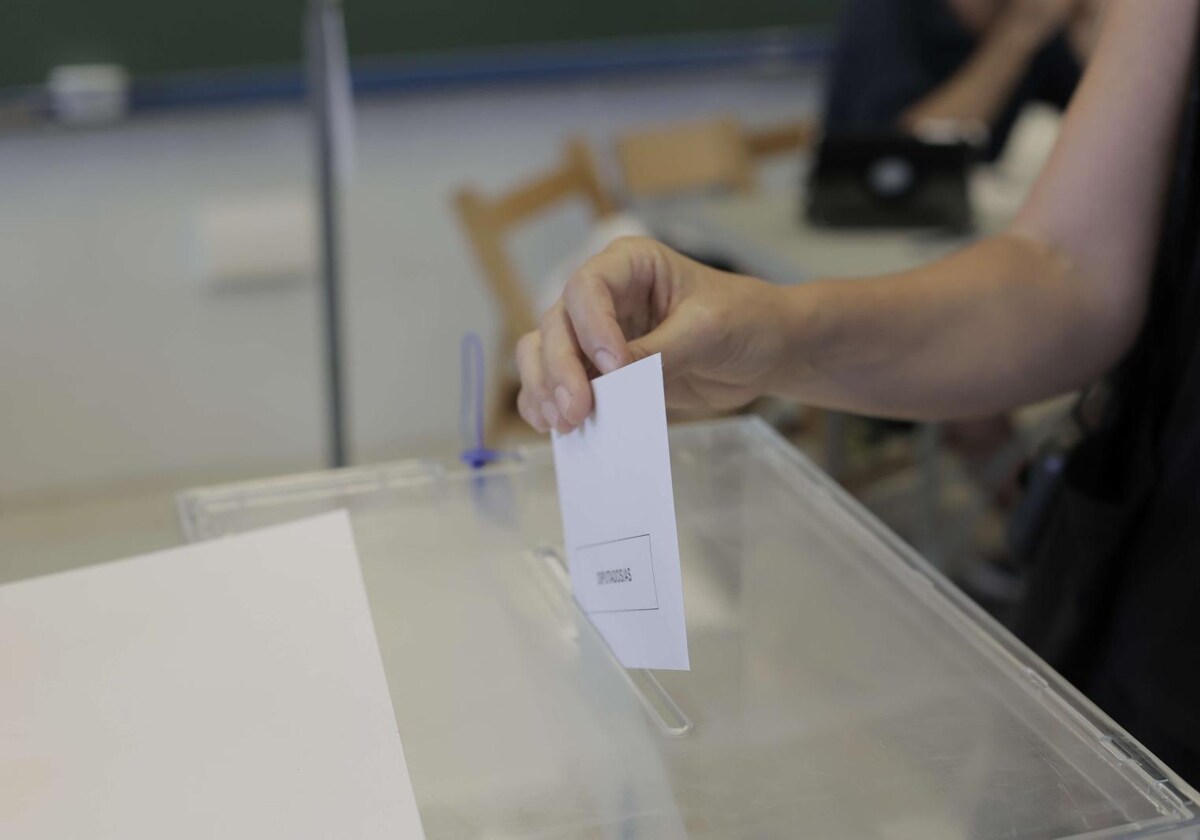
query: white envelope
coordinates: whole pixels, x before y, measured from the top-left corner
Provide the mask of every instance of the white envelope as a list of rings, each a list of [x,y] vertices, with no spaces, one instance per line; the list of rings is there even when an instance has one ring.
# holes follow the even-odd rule
[[[661,355],[653,355],[592,381],[595,411],[580,427],[566,435],[553,434],[552,438],[565,544],[575,598],[625,667],[690,670],[668,441]]]
[[[278,527],[0,587],[0,837],[45,840],[74,837],[144,840],[227,837],[395,840],[423,837],[347,515],[341,511]]]

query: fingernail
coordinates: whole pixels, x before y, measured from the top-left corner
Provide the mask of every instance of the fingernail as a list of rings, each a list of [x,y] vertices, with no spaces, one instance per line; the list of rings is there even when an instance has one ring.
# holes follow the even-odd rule
[[[552,428],[557,428],[559,417],[559,413],[553,402],[548,400],[542,403],[542,412],[544,417]]]
[[[572,402],[572,398],[568,390],[565,386],[560,385],[555,388],[555,400],[560,413],[564,417],[569,416],[569,410]]]
[[[596,356],[596,364],[601,373],[607,373],[611,372],[617,368],[617,362],[615,357],[607,350],[602,349],[597,351]]]

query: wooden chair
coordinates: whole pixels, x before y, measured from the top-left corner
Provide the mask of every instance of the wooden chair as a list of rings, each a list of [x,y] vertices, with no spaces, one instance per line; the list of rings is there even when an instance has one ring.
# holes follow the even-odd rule
[[[645,198],[700,188],[718,188],[736,192],[748,192],[753,189],[752,163],[746,152],[741,126],[730,116],[715,119],[671,124],[624,135],[616,141],[617,158],[623,171],[625,184],[632,198]]]
[[[745,130],[744,137],[747,151],[753,162],[758,163],[769,157],[797,154],[813,145],[817,139],[818,129],[812,120],[797,120],[790,122],[777,124],[760,128]]]
[[[497,441],[507,434],[525,428],[515,408],[520,384],[515,368],[514,353],[518,339],[537,325],[538,316],[526,284],[509,255],[505,240],[516,227],[554,206],[571,199],[581,199],[589,204],[596,219],[613,213],[614,205],[599,177],[592,154],[583,138],[571,138],[565,144],[562,162],[557,166],[498,196],[489,199],[470,187],[459,190],[455,200],[457,214],[470,242],[489,290],[500,311],[502,327],[497,384],[488,409],[487,436],[490,441]]]
[[[735,117],[723,116],[712,119],[671,124],[624,135],[616,141],[617,156],[629,194],[637,200],[697,189],[717,189],[732,192],[751,192],[754,188],[754,166],[769,156],[798,152],[810,143],[815,133],[810,122],[801,121],[747,131]]]

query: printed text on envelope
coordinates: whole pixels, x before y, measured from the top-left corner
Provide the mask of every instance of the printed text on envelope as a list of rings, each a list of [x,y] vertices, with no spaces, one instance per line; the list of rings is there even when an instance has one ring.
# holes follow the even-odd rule
[[[576,548],[576,557],[581,566],[580,585],[575,595],[587,613],[656,610],[659,606],[653,567],[653,559],[650,535],[646,534],[589,545]]]

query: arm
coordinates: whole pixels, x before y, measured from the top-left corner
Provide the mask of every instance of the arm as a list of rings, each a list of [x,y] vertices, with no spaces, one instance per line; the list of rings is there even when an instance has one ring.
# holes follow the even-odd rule
[[[797,312],[790,341],[810,361],[808,370],[780,381],[785,390],[805,393],[819,401],[862,410],[916,416],[969,415],[1009,407],[1076,387],[1107,370],[1129,348],[1142,322],[1179,115],[1184,98],[1196,27],[1197,4],[1192,0],[1146,5],[1126,0],[1115,4],[1098,53],[1073,104],[1053,156],[1011,229],[924,269],[902,275],[902,282],[887,278],[788,290]]]
[[[985,31],[979,46],[963,66],[955,74],[902,114],[899,124],[907,130],[917,130],[925,120],[946,119],[968,122],[975,121],[991,126],[1004,110],[1041,46],[1066,23],[1076,0],[1016,0],[1008,5]]]
[[[592,410],[586,363],[603,372],[653,352],[663,352],[670,403],[730,405],[771,390],[808,401],[873,414],[919,417],[973,416],[1079,386],[1111,366],[1128,349],[1142,322],[1165,190],[1196,31],[1198,0],[1113,0],[1098,47],[1054,152],[1030,198],[1010,230],[925,268],[877,278],[829,281],[784,288],[704,268],[646,240],[624,240],[584,266],[569,282],[563,299],[544,316],[541,329],[523,338],[517,354],[523,381],[521,412],[535,427],[568,430]]]

